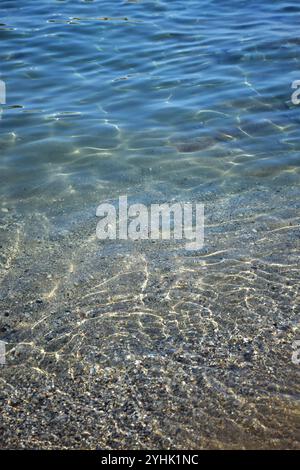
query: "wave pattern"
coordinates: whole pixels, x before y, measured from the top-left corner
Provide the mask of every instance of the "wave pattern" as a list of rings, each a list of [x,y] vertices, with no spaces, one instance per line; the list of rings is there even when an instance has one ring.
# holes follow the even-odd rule
[[[297,366],[292,363],[292,342],[297,338],[299,315],[299,108],[291,104],[291,82],[299,78],[298,2],[292,1],[269,2],[219,1],[98,1],[22,2],[3,0],[0,33],[1,78],[7,82],[7,101],[0,120],[1,210],[0,296],[2,301],[0,339],[7,343],[6,365],[0,369],[2,411],[1,448],[150,448],[154,449],[241,448],[300,448],[297,432],[299,386]],[[186,252],[180,242],[98,242],[95,237],[95,209],[103,200],[113,200],[125,193],[135,202],[199,201],[205,204],[205,247],[197,253]]]

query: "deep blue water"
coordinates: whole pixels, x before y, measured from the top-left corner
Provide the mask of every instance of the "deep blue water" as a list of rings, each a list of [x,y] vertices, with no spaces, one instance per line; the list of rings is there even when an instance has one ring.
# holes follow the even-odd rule
[[[299,1],[218,0],[102,1],[0,0],[0,79],[6,83],[6,104],[2,105],[0,128],[1,261],[2,339],[9,344],[8,366],[2,370],[6,388],[6,428],[1,446],[19,447],[156,448],[294,448],[299,445],[295,421],[299,417],[297,367],[291,362],[292,342],[296,337],[299,314],[299,261],[300,107],[291,102],[292,82],[300,79]],[[96,208],[101,201],[114,200],[123,193],[136,202],[200,201],[206,205],[205,250],[188,256],[173,246],[104,244],[95,241]],[[11,386],[20,406],[10,406]],[[14,432],[16,422],[21,423],[19,435]],[[31,403],[32,391],[39,398]]]
[[[1,1],[1,77],[7,85],[7,101],[1,123],[2,196],[10,204],[22,205],[26,209],[46,198],[59,197],[69,198],[69,188],[86,196],[96,190],[99,201],[108,191],[117,192],[129,185],[133,189],[151,174],[153,184],[176,186],[176,193],[208,183],[230,186],[246,180],[263,178],[266,184],[284,175],[293,179],[298,177],[299,159],[299,109],[291,104],[291,83],[299,77],[299,7],[297,2],[229,1],[87,1]],[[97,189],[99,182],[103,191]]]

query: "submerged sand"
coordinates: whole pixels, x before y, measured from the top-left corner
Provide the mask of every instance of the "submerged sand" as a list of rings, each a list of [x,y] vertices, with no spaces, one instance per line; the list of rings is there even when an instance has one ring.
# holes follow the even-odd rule
[[[292,362],[292,344],[299,334],[299,202],[297,187],[267,190],[257,184],[252,190],[224,195],[206,194],[205,247],[198,252],[187,252],[181,242],[101,242],[95,237],[96,217],[77,222],[71,229],[56,234],[51,227],[51,220],[38,214],[24,217],[12,210],[2,212],[3,219],[1,287],[1,339],[7,342],[6,365],[1,367],[1,397],[2,405],[1,448],[169,449],[248,448],[300,448],[296,425],[299,418],[299,367]]]

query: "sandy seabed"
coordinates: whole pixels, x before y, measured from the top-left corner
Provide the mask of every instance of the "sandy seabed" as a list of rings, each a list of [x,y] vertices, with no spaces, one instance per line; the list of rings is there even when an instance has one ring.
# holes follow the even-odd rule
[[[80,222],[71,230],[61,233],[52,233],[49,219],[34,213],[26,218],[11,210],[2,213],[5,231],[2,237],[1,302],[1,339],[7,342],[6,365],[1,367],[1,448],[52,449],[227,449],[244,448],[299,449],[297,425],[299,418],[299,367],[292,362],[292,344],[299,334],[299,202],[297,186],[269,191],[259,184],[240,194],[207,197],[205,204],[205,247],[199,252],[187,252],[182,244],[169,242],[101,242],[95,237],[96,217]]]

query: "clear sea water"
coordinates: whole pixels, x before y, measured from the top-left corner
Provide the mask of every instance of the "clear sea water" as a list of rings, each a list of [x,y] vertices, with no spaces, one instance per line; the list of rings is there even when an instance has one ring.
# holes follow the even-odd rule
[[[102,1],[0,0],[0,79],[6,83],[6,104],[2,105],[0,128],[1,208],[0,298],[2,302],[0,339],[7,343],[7,363],[1,370],[4,429],[1,447],[50,448],[299,448],[299,366],[292,363],[292,345],[299,335],[300,107],[291,103],[292,82],[300,79],[300,6],[298,1],[218,0]],[[179,243],[101,242],[95,238],[97,205],[104,201],[114,201],[126,193],[132,202],[198,201],[205,204],[205,247],[197,253],[186,253]]]

